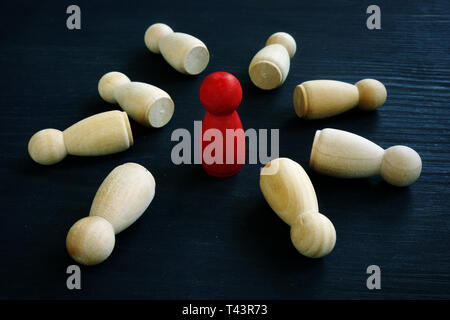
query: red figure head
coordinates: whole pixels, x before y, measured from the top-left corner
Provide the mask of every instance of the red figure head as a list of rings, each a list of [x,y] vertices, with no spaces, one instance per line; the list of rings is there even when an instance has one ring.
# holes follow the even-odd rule
[[[237,78],[231,74],[226,72],[213,72],[204,79],[200,88],[200,100],[205,109],[212,114],[219,116],[230,114],[238,107],[242,99],[242,88]]]

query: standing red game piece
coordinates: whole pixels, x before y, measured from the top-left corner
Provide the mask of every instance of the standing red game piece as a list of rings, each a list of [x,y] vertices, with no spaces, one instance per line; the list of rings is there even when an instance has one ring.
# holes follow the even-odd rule
[[[229,177],[239,172],[245,161],[245,136],[242,124],[236,110],[242,99],[242,89],[238,79],[231,74],[226,72],[216,72],[207,76],[204,80],[200,88],[200,100],[202,104],[207,111],[202,123],[201,140],[201,154],[202,164],[208,174],[218,177]]]

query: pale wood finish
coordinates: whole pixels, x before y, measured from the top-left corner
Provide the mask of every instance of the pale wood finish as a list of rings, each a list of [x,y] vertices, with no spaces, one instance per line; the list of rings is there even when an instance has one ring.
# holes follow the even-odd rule
[[[330,253],[334,248],[336,240],[336,232],[333,224],[327,217],[320,213],[307,212],[298,216],[294,223],[292,224],[290,232],[291,239],[296,249],[304,255],[311,258],[320,258]]]
[[[98,90],[101,97],[106,101],[112,103],[118,103],[127,114],[136,121],[145,126],[154,128],[158,128],[162,127],[168,123],[172,117],[174,112],[174,104],[172,99],[166,92],[159,88],[149,84],[138,82],[131,82],[127,76],[119,72],[109,72],[102,77],[98,84]]]
[[[270,36],[267,41],[265,47],[256,54],[250,63],[248,72],[252,82],[258,87],[265,90],[269,90],[274,89],[282,85],[286,79],[289,72],[290,64],[290,60],[294,55],[296,51],[296,43],[292,36],[283,32],[279,32]]]
[[[64,136],[62,131],[55,129],[43,129],[34,134],[29,141],[28,146],[28,152],[31,158],[36,162],[43,165],[51,165],[59,162],[67,156],[67,152],[64,141]]]
[[[110,111],[97,114],[80,121],[68,128],[63,132],[65,145],[68,153],[73,155],[86,156],[97,156],[110,154],[120,152],[129,148],[133,143],[132,133],[127,114],[120,111]]]
[[[415,182],[420,175],[422,166],[421,159],[417,152],[408,147],[402,146],[395,146],[388,149],[386,151],[376,144],[362,137],[352,133],[340,130],[328,128],[316,131],[311,152],[310,161],[310,167],[316,171],[326,175],[345,178],[357,178],[368,177],[376,175],[381,175],[385,181],[393,185],[400,186],[407,186]]]
[[[78,220],[70,229],[66,238],[66,247],[69,254],[76,262],[85,265],[95,265],[101,263],[109,257],[114,248],[115,242],[115,234],[112,226],[105,218],[94,216],[90,216]]]
[[[354,85],[357,87],[359,94],[359,99],[358,108],[365,110],[373,110],[381,106],[385,103],[387,96],[387,92],[385,86],[380,82],[374,79],[362,79]]]
[[[174,33],[173,29],[168,26],[168,25],[161,23],[156,23],[152,25],[146,30],[144,37],[144,41],[147,47],[150,51],[154,53],[159,54],[161,53],[159,46],[159,42],[161,38],[163,38],[168,35]]]
[[[371,176],[375,175],[379,173],[384,153],[383,149],[374,143],[362,137],[352,133],[340,130],[332,129],[325,129],[321,130],[317,130],[315,136],[313,143],[310,160],[310,167],[319,172],[328,175],[345,178],[357,178]]]
[[[422,165],[421,158],[416,151],[409,147],[398,145],[386,149],[381,167],[380,174],[385,181],[393,185],[401,187],[410,185],[418,179],[421,173]]]
[[[182,73],[192,75],[200,74],[207,66],[209,62],[209,52],[205,44],[198,39],[190,35],[183,33],[175,32],[167,25],[161,23],[157,23],[152,25],[146,30],[144,38],[145,43],[148,49],[155,53],[161,53],[164,58],[173,68]]]
[[[279,32],[272,34],[267,40],[265,45],[268,46],[274,44],[279,44],[284,46],[288,52],[290,58],[292,59],[296,52],[297,47],[295,39],[289,34],[284,32]]]
[[[364,110],[373,110],[384,104],[387,96],[387,91],[382,83],[373,79],[363,79],[354,85],[340,81],[330,80],[315,80],[303,82],[295,87],[293,95],[293,102],[295,111],[298,117],[308,119],[319,119],[333,116],[344,112],[356,106]]]
[[[110,154],[124,151],[133,145],[133,138],[128,118],[126,112],[116,111],[110,111],[91,116],[76,123],[62,132],[55,129],[45,129],[40,131],[33,135],[28,144],[28,151],[32,159],[39,164],[48,165],[54,164],[64,159],[67,154],[82,156],[97,156]]]
[[[93,201],[90,212],[90,216],[101,216],[110,222],[113,226],[116,234],[124,230],[138,219],[148,207],[152,200],[155,194],[155,181],[153,176],[147,169],[140,165],[135,163],[127,163],[117,167],[108,175],[99,188]]]
[[[317,199],[313,186],[307,174],[299,164],[288,158],[279,158],[271,161],[261,170],[260,179],[260,187],[264,197],[270,206],[281,219],[291,226],[291,239],[296,249],[302,254],[308,257],[315,258],[323,257],[328,254],[333,250],[336,239],[336,233],[333,224],[326,217],[319,213]]]
[[[98,83],[98,91],[102,99],[107,102],[115,104],[117,101],[115,95],[117,88],[130,83],[131,81],[125,74],[115,71],[111,71],[113,72],[109,72],[102,76]]]
[[[127,163],[117,167],[105,178],[94,197],[89,216],[80,220],[73,225],[69,231],[66,240],[66,245],[68,252],[74,260],[81,264],[90,265],[97,264],[107,259],[114,247],[115,239],[115,235],[128,227],[133,223],[143,214],[150,204],[154,197],[155,193],[155,181],[153,176],[147,169],[140,165],[135,163]]]
[[[300,213],[307,212],[318,212],[318,204],[314,188],[307,174],[299,164],[287,158],[280,158],[271,161],[262,169],[260,177],[260,184],[261,190],[266,200],[272,208],[283,221],[292,226],[294,221]]]

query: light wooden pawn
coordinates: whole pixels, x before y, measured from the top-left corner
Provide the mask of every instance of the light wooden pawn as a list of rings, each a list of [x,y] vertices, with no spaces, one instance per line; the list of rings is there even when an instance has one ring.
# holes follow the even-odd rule
[[[173,68],[182,73],[192,75],[196,75],[202,72],[207,66],[209,62],[209,52],[205,44],[198,39],[190,35],[184,33],[174,32],[167,24],[157,23],[152,25],[146,30],[144,38],[145,43],[148,49],[154,53],[161,54],[164,58]]]
[[[260,177],[260,188],[266,200],[270,206],[282,220],[291,226],[291,240],[297,250],[302,254],[308,257],[315,258],[320,258],[330,253],[334,249],[336,238],[336,234],[335,229],[331,221],[324,214],[319,213],[317,199],[313,186],[307,174],[299,164],[287,158],[279,158],[271,161],[261,170]]]
[[[127,76],[119,72],[109,72],[102,77],[98,84],[98,90],[101,97],[106,101],[110,103],[118,103],[127,114],[136,121],[145,126],[154,128],[158,128],[162,127],[168,123],[172,117],[174,112],[174,103],[170,96],[163,90],[155,86],[149,84],[138,82],[131,82]]]
[[[300,84],[294,89],[293,98],[294,109],[298,117],[306,119],[319,119],[333,116],[344,112],[357,106],[361,109],[366,110],[373,110],[383,105],[387,97],[387,93],[386,89],[382,83],[373,79],[363,79],[354,85],[340,81],[330,80],[317,80],[307,81]]]
[[[135,163],[126,163],[115,168],[105,179],[98,190],[94,198],[91,208],[89,216],[81,219],[74,224],[69,231],[66,240],[67,251],[72,258],[79,263],[85,265],[94,265],[100,263],[109,257],[115,245],[115,235],[127,228],[133,223],[143,214],[150,204],[155,194],[155,181],[152,175],[147,169],[140,165]]]
[[[310,161],[310,167],[316,171],[326,175],[344,178],[360,178],[381,175],[384,180],[389,183],[396,186],[407,186],[413,183],[419,178],[422,167],[422,162],[418,153],[409,147],[397,145],[389,148],[385,150],[373,142],[358,135],[348,132],[340,130],[328,128],[316,131],[311,152]]]
[[[252,82],[258,87],[265,90],[269,90],[274,89],[282,85],[286,79],[290,68],[290,60],[294,55],[296,51],[296,43],[293,37],[287,33],[283,32],[278,32],[271,35],[266,42],[266,46],[256,54],[250,63],[249,68],[249,74]]]
[[[28,144],[28,151],[31,158],[36,162],[43,165],[51,165],[59,162],[65,158],[68,154],[82,156],[97,156],[110,154],[124,151],[133,145],[133,137],[128,118],[126,112],[116,111],[110,111],[91,116],[76,123],[63,131],[55,129],[46,129],[39,131],[32,136]]]

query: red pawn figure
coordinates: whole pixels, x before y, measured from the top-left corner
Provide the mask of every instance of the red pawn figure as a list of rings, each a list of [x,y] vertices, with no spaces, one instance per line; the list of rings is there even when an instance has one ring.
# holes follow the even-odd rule
[[[245,161],[245,155],[246,151],[245,142],[245,136],[242,124],[236,110],[242,99],[242,89],[238,79],[231,74],[226,72],[216,72],[207,76],[204,80],[200,88],[200,100],[202,104],[207,111],[202,123],[201,140],[201,154],[202,164],[208,174],[218,177],[229,177],[239,172]]]

